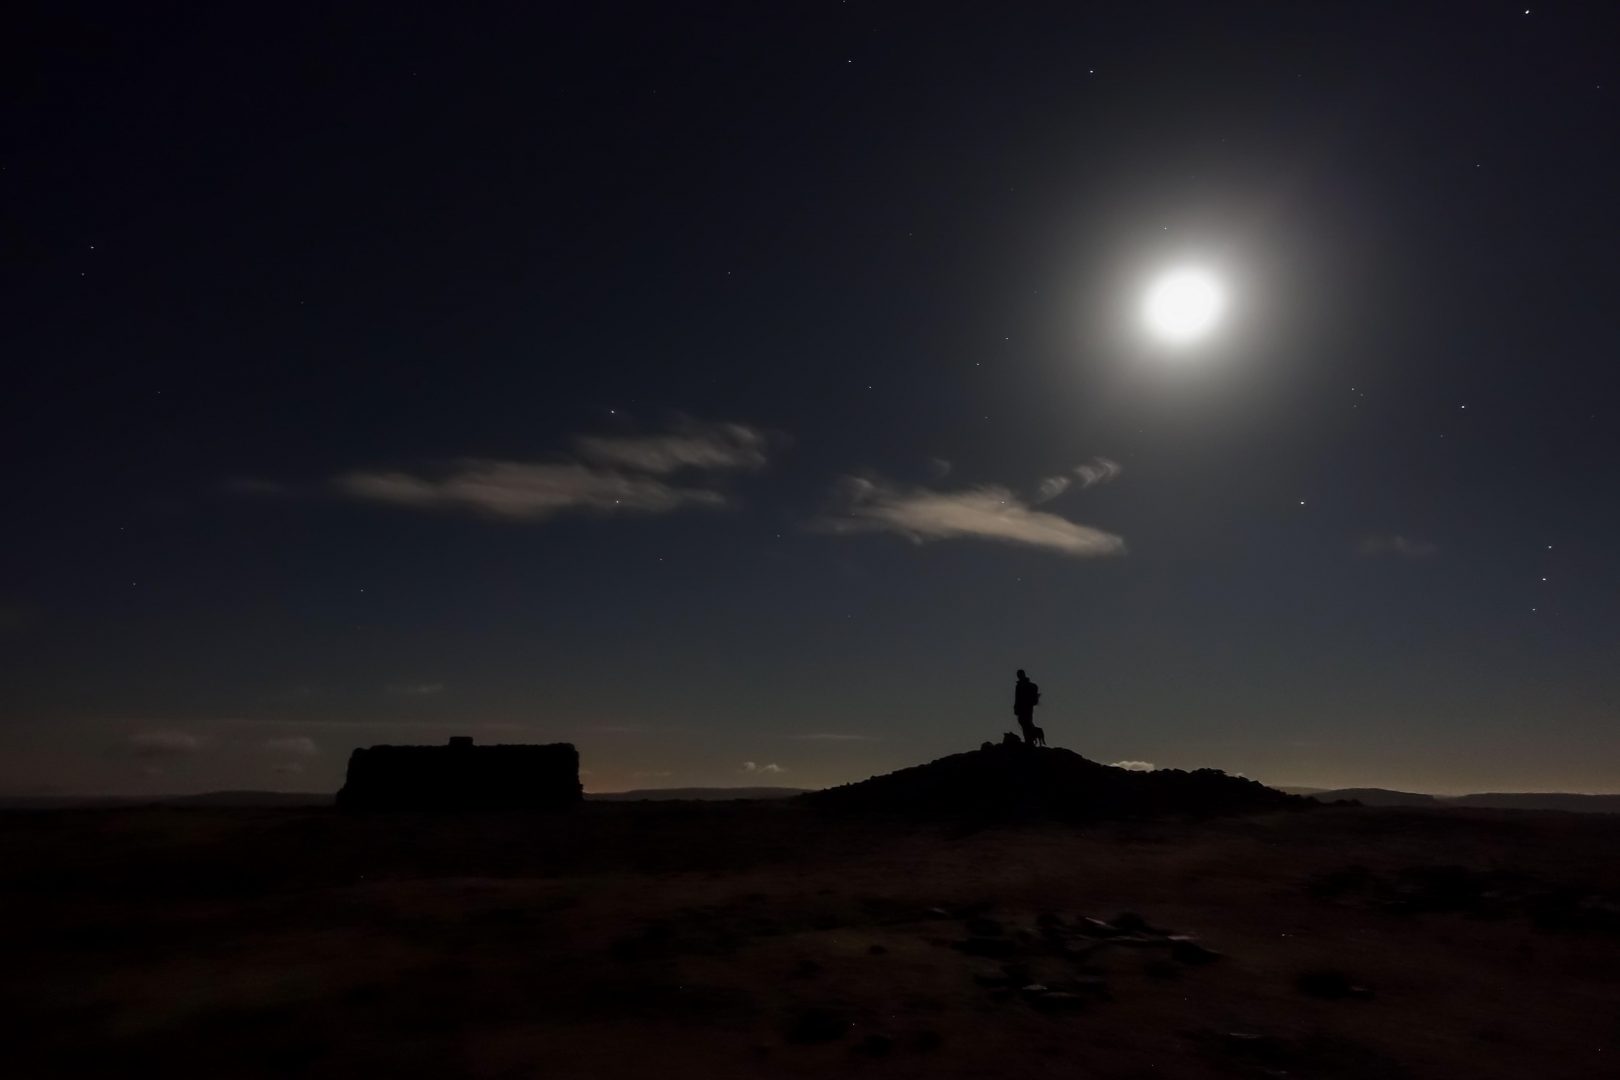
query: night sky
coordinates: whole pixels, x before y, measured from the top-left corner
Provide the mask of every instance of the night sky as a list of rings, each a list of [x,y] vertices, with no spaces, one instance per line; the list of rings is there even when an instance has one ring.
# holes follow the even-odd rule
[[[1039,681],[1047,736],[1094,759],[1225,769],[1275,783],[1427,790],[1620,790],[1620,17],[1612,4],[874,4],[793,4],[44,7],[11,22],[3,59],[4,560],[0,560],[0,791],[16,794],[337,788],[351,747],[389,742],[575,742],[591,789],[712,784],[824,786],[971,748],[1008,730],[1015,668]],[[1186,265],[1212,275],[1226,304],[1204,338],[1174,346],[1148,332],[1141,304],[1154,275]]]

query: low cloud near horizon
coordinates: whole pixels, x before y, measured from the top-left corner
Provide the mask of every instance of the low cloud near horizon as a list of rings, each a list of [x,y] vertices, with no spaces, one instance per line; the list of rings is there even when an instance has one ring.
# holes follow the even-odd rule
[[[744,761],[742,765],[742,771],[749,774],[760,775],[775,775],[784,773],[788,770],[775,763],[761,764],[751,761]]]
[[[827,741],[831,742],[856,741],[878,741],[878,737],[869,735],[823,732],[791,734],[783,736],[788,739],[803,741]]]
[[[124,748],[133,756],[141,758],[153,758],[186,756],[198,752],[202,747],[202,741],[197,737],[185,732],[173,730],[156,730],[131,734],[124,742]]]
[[[505,519],[538,521],[569,513],[658,515],[689,507],[724,507],[735,500],[717,484],[716,474],[760,471],[767,463],[765,433],[741,424],[682,421],[666,432],[645,435],[583,436],[574,439],[577,457],[543,461],[518,461],[467,457],[421,471],[355,469],[333,477],[330,484],[338,493],[353,499],[431,510],[462,510]],[[668,478],[677,473],[696,474],[690,482],[678,485]]]
[[[442,693],[446,688],[446,684],[442,682],[422,682],[418,683],[407,683],[391,684],[386,687],[386,691],[390,694],[404,696],[432,696]]]
[[[290,755],[300,757],[311,757],[319,755],[319,748],[313,739],[307,736],[291,736],[266,739],[261,745],[264,750],[273,753]]]
[[[1039,547],[1078,559],[1122,555],[1127,550],[1122,537],[1028,506],[1008,488],[989,485],[953,491],[938,491],[921,487],[902,489],[871,478],[848,477],[840,484],[836,508],[811,524],[816,530],[841,535],[875,531],[896,533],[918,544],[943,539],[970,538]]]
[[[1157,768],[1154,763],[1145,761],[1128,759],[1108,763],[1113,767],[1123,769],[1130,771],[1153,771]]]

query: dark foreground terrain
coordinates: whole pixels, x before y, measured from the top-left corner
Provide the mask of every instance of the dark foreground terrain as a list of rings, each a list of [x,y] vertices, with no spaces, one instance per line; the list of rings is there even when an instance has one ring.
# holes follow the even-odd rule
[[[1477,1078],[1620,1076],[1620,818],[1490,811],[1329,808],[1207,821],[1003,826],[882,822],[776,800],[750,803],[586,803],[564,814],[346,816],[328,809],[126,809],[19,811],[0,814],[0,904],[5,912],[0,1006],[11,1030],[2,1062],[8,1076],[635,1077],[819,1076]]]

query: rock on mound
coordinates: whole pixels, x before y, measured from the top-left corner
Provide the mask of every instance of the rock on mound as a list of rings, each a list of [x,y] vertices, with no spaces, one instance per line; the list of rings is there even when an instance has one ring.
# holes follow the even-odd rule
[[[1317,804],[1312,798],[1286,794],[1259,783],[1212,769],[1136,772],[1099,764],[1068,750],[1003,744],[955,755],[863,781],[802,796],[826,809],[934,817],[1001,818],[1040,817],[1067,820],[1140,817],[1175,814],[1208,815],[1300,808]]]

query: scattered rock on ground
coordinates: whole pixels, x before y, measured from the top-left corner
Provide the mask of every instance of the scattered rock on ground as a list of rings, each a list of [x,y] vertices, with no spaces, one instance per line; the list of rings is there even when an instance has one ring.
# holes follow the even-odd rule
[[[831,1042],[844,1038],[853,1026],[852,1021],[839,1011],[821,1007],[812,1007],[801,1012],[790,1025],[785,1034],[787,1041],[802,1044],[813,1044]]]
[[[944,1038],[939,1032],[929,1029],[925,1029],[912,1036],[910,1043],[912,1049],[919,1052],[930,1052],[939,1050],[944,1044]]]
[[[1335,969],[1313,969],[1299,974],[1295,982],[1296,988],[1301,992],[1310,996],[1331,1000],[1351,998],[1370,998],[1373,992],[1367,987],[1355,984],[1345,972]]]
[[[1045,1012],[1069,1012],[1081,1010],[1086,1004],[1086,998],[1077,993],[1053,990],[1036,995],[1031,999],[1031,1005],[1038,1010]]]
[[[1183,964],[1196,965],[1210,963],[1222,958],[1222,954],[1209,949],[1190,937],[1175,937],[1170,940],[1171,949],[1170,954],[1172,959]]]
[[[866,1036],[856,1047],[857,1051],[865,1055],[873,1057],[887,1057],[894,1049],[894,1039],[890,1036],[884,1034],[874,1033]]]

